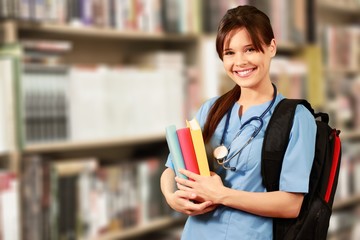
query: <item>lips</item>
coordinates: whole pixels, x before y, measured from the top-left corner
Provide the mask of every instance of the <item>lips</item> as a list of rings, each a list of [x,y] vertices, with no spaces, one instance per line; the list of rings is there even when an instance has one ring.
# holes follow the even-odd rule
[[[241,77],[247,77],[251,75],[251,73],[255,71],[256,69],[256,67],[252,68],[242,70],[234,71],[235,74]]]

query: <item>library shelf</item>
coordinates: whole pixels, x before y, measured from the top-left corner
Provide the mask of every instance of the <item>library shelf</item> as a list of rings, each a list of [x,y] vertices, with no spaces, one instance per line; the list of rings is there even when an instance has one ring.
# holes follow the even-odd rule
[[[329,74],[330,75],[335,74],[352,75],[356,75],[360,74],[360,69],[356,68],[351,69],[349,68],[346,69],[342,68],[335,69],[328,67],[327,67],[323,69],[325,73]],[[360,10],[359,11],[360,13]]]
[[[79,150],[83,150],[97,148],[102,148],[109,147],[130,145],[143,144],[148,143],[161,142],[165,141],[165,134],[154,134],[152,135],[139,136],[131,137],[124,137],[120,138],[103,140],[93,141],[68,141],[62,142],[44,143],[30,144],[24,147],[24,154],[30,154],[37,153],[35,154],[46,153],[68,151]]]
[[[198,39],[199,34],[193,33],[188,33],[184,34],[178,33],[154,32],[130,31],[117,30],[113,28],[103,28],[91,26],[74,26],[66,24],[59,24],[43,22],[38,22],[16,21],[15,23],[20,31],[27,31],[68,35],[88,37],[94,38],[113,39],[136,40],[145,40],[177,42],[182,42],[193,41]]]
[[[341,199],[334,201],[333,207],[333,211],[336,211],[341,210],[345,208],[354,206],[359,204],[360,200],[360,194],[356,194],[354,195],[344,199]]]
[[[180,217],[175,218],[173,217],[162,217],[145,224],[126,230],[115,231],[104,235],[92,240],[105,240],[122,239],[126,239],[131,238],[145,234],[151,232],[158,229],[158,230],[162,230],[175,224],[179,224],[184,222],[186,218]]]
[[[6,151],[0,151],[0,161],[7,158],[9,155],[10,154]]]
[[[342,131],[340,134],[340,138],[343,140],[347,140],[360,139],[360,130],[357,130],[353,131]]]
[[[316,0],[318,9],[326,11],[331,11],[335,12],[339,14],[345,14],[358,15],[360,11],[360,4],[355,4],[355,1],[351,1],[349,5],[349,3],[345,3],[341,1],[317,1]]]

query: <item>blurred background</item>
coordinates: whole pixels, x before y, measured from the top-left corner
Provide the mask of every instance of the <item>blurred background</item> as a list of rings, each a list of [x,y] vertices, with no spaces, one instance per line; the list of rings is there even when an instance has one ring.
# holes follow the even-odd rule
[[[228,9],[239,5],[248,4],[256,6],[270,17],[278,45],[278,52],[271,65],[271,78],[283,95],[292,98],[306,98],[316,110],[328,112],[332,126],[340,130],[343,150],[339,182],[327,239],[360,239],[360,24],[360,0],[222,0],[0,0],[0,239],[7,240],[26,239],[30,240],[53,239],[179,239],[185,218],[169,209],[160,192],[159,179],[169,152],[165,138],[165,127],[174,124],[178,128],[183,127],[186,119],[191,119],[205,99],[227,92],[233,85],[226,75],[215,50],[215,39],[218,22]]]

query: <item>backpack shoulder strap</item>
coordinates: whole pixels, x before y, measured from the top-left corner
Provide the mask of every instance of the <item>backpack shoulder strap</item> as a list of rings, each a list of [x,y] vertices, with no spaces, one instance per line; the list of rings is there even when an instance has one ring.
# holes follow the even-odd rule
[[[271,118],[266,129],[262,149],[262,161],[261,172],[264,186],[266,187],[267,191],[275,191],[279,190],[279,186],[280,176],[282,165],[283,160],[288,143],[290,134],[297,105],[302,103],[314,116],[314,111],[311,106],[306,100],[300,99],[288,99],[284,98],[286,99],[281,100],[275,108]]]

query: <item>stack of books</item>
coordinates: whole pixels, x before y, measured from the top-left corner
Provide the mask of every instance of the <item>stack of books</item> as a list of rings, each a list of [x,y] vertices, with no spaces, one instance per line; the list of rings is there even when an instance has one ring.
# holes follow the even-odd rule
[[[198,174],[202,176],[210,176],[209,164],[208,163],[205,146],[203,139],[201,127],[195,118],[191,120],[186,122],[187,127],[177,129],[175,125],[171,125],[166,128],[166,138],[172,159],[173,164],[176,175],[182,178],[188,178],[180,173],[178,169],[186,169],[194,173]]]

